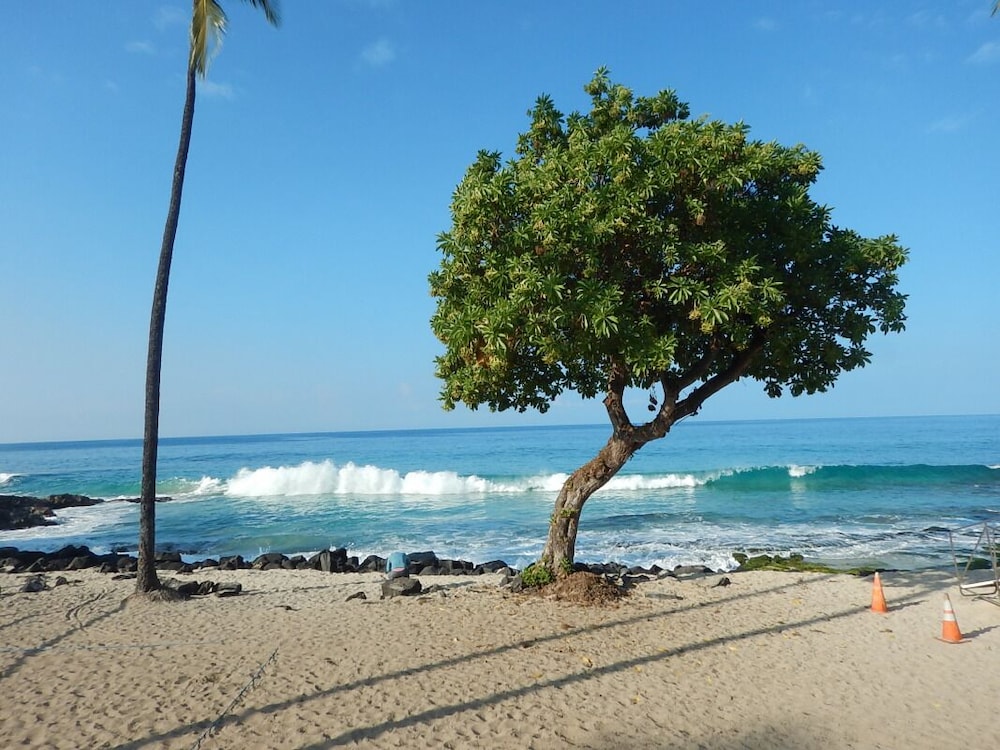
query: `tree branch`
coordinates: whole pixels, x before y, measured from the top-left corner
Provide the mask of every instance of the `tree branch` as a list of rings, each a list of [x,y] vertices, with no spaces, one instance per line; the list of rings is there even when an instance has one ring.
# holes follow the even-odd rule
[[[718,357],[718,350],[713,342],[707,353],[701,359],[680,378],[676,382],[677,394],[702,378],[709,370]]]
[[[731,383],[739,379],[746,371],[752,363],[754,359],[763,349],[765,342],[764,334],[758,334],[749,348],[736,355],[728,368],[712,377],[679,402],[676,407],[675,422],[681,418],[695,414],[699,411],[704,401]]]
[[[618,357],[612,357],[608,381],[608,389],[604,402],[607,412],[615,434],[625,439],[629,439],[634,429],[623,404],[623,395],[627,380],[627,374],[626,367]]]

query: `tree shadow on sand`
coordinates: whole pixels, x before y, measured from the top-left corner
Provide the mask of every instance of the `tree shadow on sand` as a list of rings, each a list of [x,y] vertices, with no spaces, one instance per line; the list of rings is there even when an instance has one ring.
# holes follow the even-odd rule
[[[786,621],[708,640],[685,644],[568,675],[496,692],[447,705],[439,705],[425,711],[367,726],[348,729],[337,735],[325,737],[322,741],[302,746],[301,750],[325,750],[360,742],[371,741],[389,732],[432,722],[466,712],[471,712],[537,692],[555,690],[606,675],[626,672],[675,657],[757,637],[830,622],[859,615],[866,608],[853,606],[839,611],[790,622]],[[401,678],[431,673],[464,663],[477,661],[544,643],[556,642],[584,633],[594,633],[652,620],[678,617],[687,612],[734,603],[746,602],[748,598],[795,590],[802,584],[796,575],[792,581],[752,593],[733,591],[730,595],[704,602],[687,604],[653,615],[647,611],[597,624],[552,633],[384,674],[368,676],[307,695],[298,695],[263,706],[235,711],[212,722],[199,721],[162,733],[119,745],[115,750],[137,750],[149,744],[183,736],[194,732],[223,731],[226,726],[239,724],[251,715],[268,715],[315,701]],[[925,581],[914,576],[908,593],[897,598],[896,606],[905,606],[940,588],[940,580],[933,576]],[[833,579],[838,575],[817,576],[814,580]],[[785,746],[771,742],[765,746],[780,748]],[[732,747],[744,747],[734,738]]]

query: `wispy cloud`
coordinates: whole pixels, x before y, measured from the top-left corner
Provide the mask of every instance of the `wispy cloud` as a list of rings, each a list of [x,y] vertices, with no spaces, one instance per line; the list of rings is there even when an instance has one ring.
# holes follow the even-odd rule
[[[966,129],[972,118],[967,115],[948,115],[932,122],[928,127],[928,131],[932,133],[953,133]]]
[[[155,54],[155,47],[151,42],[143,40],[128,42],[125,46],[126,51],[130,53],[151,55]]]
[[[175,6],[161,6],[157,11],[154,17],[154,24],[160,31],[178,25],[187,25],[190,20],[189,12]]]
[[[220,98],[228,100],[235,100],[235,92],[232,86],[227,83],[216,83],[207,79],[198,82],[198,88],[199,92],[210,98]]]
[[[390,64],[395,59],[396,55],[395,49],[389,40],[385,38],[382,38],[364,48],[361,54],[361,58],[364,63],[373,67],[381,67]]]
[[[753,21],[753,28],[754,28],[760,31],[769,32],[773,31],[777,29],[777,24],[775,20],[771,18],[763,17]]]
[[[911,13],[907,18],[908,23],[919,28],[946,29],[949,25],[947,18],[944,14],[924,9]]]
[[[1000,61],[1000,42],[986,42],[979,47],[966,61],[976,64],[988,64]]]

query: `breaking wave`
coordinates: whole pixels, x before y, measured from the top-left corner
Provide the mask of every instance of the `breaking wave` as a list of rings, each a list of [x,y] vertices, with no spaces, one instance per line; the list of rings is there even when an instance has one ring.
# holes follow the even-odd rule
[[[167,482],[160,492],[181,499],[222,496],[247,498],[339,495],[382,496],[470,496],[490,494],[557,493],[569,476],[565,473],[492,478],[447,471],[416,470],[407,472],[350,462],[340,465],[326,459],[320,462],[308,461],[292,466],[243,468],[227,480],[206,476],[196,479],[177,479]],[[678,472],[663,474],[618,474],[603,487],[598,493],[620,494],[699,489],[732,492],[781,491],[806,488],[813,491],[863,489],[881,486],[950,486],[955,484],[1000,488],[1000,475],[990,467],[981,465],[959,466],[908,465],[904,466],[788,466],[734,468],[697,472]]]

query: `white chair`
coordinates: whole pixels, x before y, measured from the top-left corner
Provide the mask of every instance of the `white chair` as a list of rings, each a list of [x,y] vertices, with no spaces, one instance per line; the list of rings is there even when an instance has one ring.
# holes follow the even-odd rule
[[[955,571],[961,595],[982,599],[1000,606],[1000,569],[998,569],[998,555],[1000,555],[1000,526],[985,522],[968,525],[949,530],[950,543]],[[969,550],[969,542],[974,538],[974,542]]]

